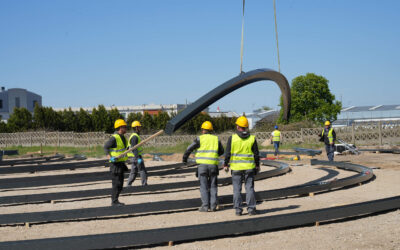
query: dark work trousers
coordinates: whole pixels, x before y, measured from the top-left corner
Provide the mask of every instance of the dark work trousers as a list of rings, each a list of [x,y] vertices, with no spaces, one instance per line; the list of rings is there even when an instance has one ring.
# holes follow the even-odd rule
[[[235,209],[237,213],[242,211],[243,210],[241,193],[242,189],[242,186],[243,180],[245,184],[246,194],[247,211],[250,212],[256,209],[256,203],[254,187],[254,169],[249,169],[251,170],[232,170],[233,197],[234,209]]]
[[[327,155],[329,161],[334,161],[334,145],[328,144],[329,145],[325,145],[325,147]]]
[[[208,208],[215,209],[217,205],[217,186],[218,166],[214,165],[202,164],[198,166],[198,176],[200,184],[200,191],[202,203],[202,207]]]
[[[131,186],[132,184],[135,180],[138,174],[138,171],[140,174],[142,187],[143,186],[147,185],[147,172],[145,168],[144,162],[142,159],[142,161],[139,165],[137,161],[139,159],[137,158],[131,158],[132,162],[132,164],[130,174],[127,182],[127,186]]]
[[[275,141],[273,142],[275,150],[274,155],[277,156],[279,152],[279,148],[280,142],[279,141]]]
[[[112,203],[114,203],[118,201],[119,194],[120,194],[123,188],[124,172],[125,172],[127,168],[125,164],[126,163],[113,163],[110,168],[112,183],[112,188],[111,197]]]

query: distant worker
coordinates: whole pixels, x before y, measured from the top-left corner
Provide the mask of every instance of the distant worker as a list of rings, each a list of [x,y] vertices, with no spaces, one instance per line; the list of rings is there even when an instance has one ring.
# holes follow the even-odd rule
[[[136,179],[138,172],[140,173],[141,183],[142,187],[147,185],[147,173],[142,156],[142,151],[143,151],[142,147],[138,147],[138,148],[129,153],[128,152],[128,157],[130,157],[132,161],[132,165],[130,174],[127,182],[127,186],[131,186],[135,179]],[[140,143],[141,139],[139,135],[141,130],[141,125],[139,121],[133,121],[131,125],[134,131],[131,135],[128,141],[128,148],[130,148],[134,146],[139,143]]]
[[[248,130],[248,121],[245,116],[241,116],[236,121],[236,134],[233,134],[228,140],[226,150],[224,167],[225,171],[228,171],[228,166],[230,166],[232,176],[233,192],[233,202],[236,216],[241,216],[243,211],[241,194],[242,188],[242,183],[245,182],[247,211],[249,215],[256,215],[256,201],[254,187],[254,176],[259,172],[260,168],[259,152],[257,142],[255,136],[250,134]]]
[[[326,121],[324,130],[321,132],[320,137],[320,141],[324,142],[327,155],[329,161],[333,161],[334,159],[334,143],[336,139],[336,134],[333,128],[331,128],[331,123],[328,121]]]
[[[216,211],[218,203],[217,196],[217,177],[219,173],[218,166],[219,161],[218,157],[224,153],[224,149],[217,136],[211,134],[213,130],[212,122],[206,121],[201,125],[202,135],[196,138],[192,144],[185,151],[182,161],[186,164],[190,154],[193,150],[197,149],[195,156],[198,167],[196,175],[199,179],[200,183],[200,191],[202,204],[198,211],[202,212],[207,212],[209,208],[212,211]]]
[[[273,145],[274,145],[275,153],[274,151],[274,156],[277,156],[279,152],[279,149],[280,143],[282,140],[281,133],[278,129],[278,127],[279,126],[275,125],[275,130],[271,133]]]
[[[126,156],[118,158],[127,148],[127,143],[126,139],[124,135],[127,130],[127,126],[126,122],[122,119],[117,119],[114,124],[115,132],[109,140],[105,142],[104,149],[105,153],[106,153],[111,164],[110,169],[112,181],[112,190],[111,194],[112,206],[123,206],[124,203],[119,202],[118,198],[123,188],[124,172],[128,170],[127,165],[126,167],[125,162],[129,158]]]

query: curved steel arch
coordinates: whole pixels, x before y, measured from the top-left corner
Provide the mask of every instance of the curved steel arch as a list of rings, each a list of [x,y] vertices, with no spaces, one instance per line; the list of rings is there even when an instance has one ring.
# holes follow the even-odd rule
[[[284,110],[284,118],[287,122],[290,116],[291,96],[289,84],[285,76],[280,73],[270,69],[256,69],[239,75],[227,81],[201,97],[168,122],[164,132],[170,135],[179,128],[187,121],[213,103],[230,93],[242,87],[254,82],[266,80],[274,81],[279,87],[282,93]]]

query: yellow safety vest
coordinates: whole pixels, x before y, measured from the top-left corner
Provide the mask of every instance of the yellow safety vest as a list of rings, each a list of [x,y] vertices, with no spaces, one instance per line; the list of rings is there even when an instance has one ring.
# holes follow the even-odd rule
[[[218,137],[214,135],[208,134],[204,134],[200,136],[199,135],[200,142],[200,146],[197,151],[195,155],[196,161],[197,164],[201,164],[218,165],[219,162],[218,157]]]
[[[132,133],[128,141],[128,148],[132,147],[131,146],[131,140],[133,136],[136,136],[138,139],[138,143],[140,143],[141,139],[139,135],[136,133]],[[137,148],[138,152],[138,156],[142,155],[143,148],[141,146]],[[134,153],[132,151],[128,153],[128,157],[136,157]]]
[[[328,135],[329,143],[333,143],[333,128],[330,128],[328,132]],[[324,134],[324,132],[325,128],[322,132],[322,137]]]
[[[275,141],[279,142],[280,140],[280,136],[281,132],[278,130],[274,130],[273,132],[273,136],[272,140]]]
[[[110,156],[113,157],[117,157],[123,153],[125,150],[126,152],[126,147],[123,142],[119,134],[114,134],[112,135],[116,140],[116,144],[117,144],[116,148],[110,148]],[[116,159],[116,162],[124,162],[128,160],[128,157],[126,156],[119,158]],[[122,134],[121,136],[123,136]]]
[[[248,138],[244,139],[240,138],[237,134],[233,134],[235,135],[232,135],[231,147],[230,168],[233,170],[246,170],[255,168],[254,154],[252,151],[252,147],[255,141],[255,136],[251,134]]]

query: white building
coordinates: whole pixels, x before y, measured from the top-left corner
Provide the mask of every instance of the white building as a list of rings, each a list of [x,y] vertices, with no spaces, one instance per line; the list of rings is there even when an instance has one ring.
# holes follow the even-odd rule
[[[7,90],[3,87],[1,87],[0,96],[0,114],[3,120],[8,120],[13,111],[15,107],[19,108],[22,107],[28,110],[33,113],[34,108],[36,103],[40,106],[42,105],[42,97],[39,95],[21,88],[11,88]]]

